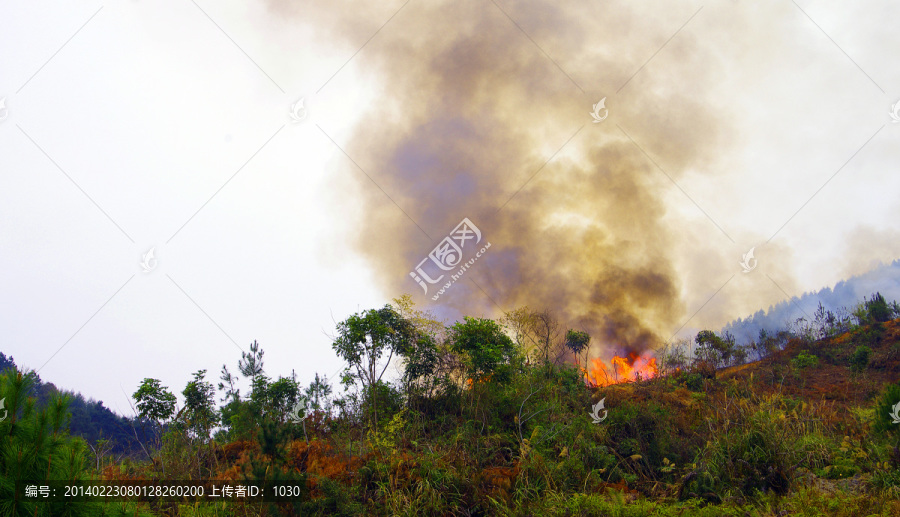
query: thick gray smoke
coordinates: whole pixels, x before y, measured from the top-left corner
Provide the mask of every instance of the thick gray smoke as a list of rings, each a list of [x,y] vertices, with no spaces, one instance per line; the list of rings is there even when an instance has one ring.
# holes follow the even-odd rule
[[[681,75],[703,76],[703,66],[696,62],[691,32],[684,31],[631,82],[624,84],[673,31],[672,24],[624,3],[595,13],[582,6],[546,5],[538,9],[512,4],[504,8],[541,48],[536,45],[490,1],[411,3],[367,47],[359,65],[373,73],[383,94],[347,142],[346,150],[372,180],[354,170],[345,189],[357,193],[364,217],[359,222],[358,249],[370,258],[382,287],[391,296],[409,292],[446,315],[500,316],[501,312],[523,306],[551,309],[565,326],[589,331],[598,347],[640,352],[668,338],[683,321],[685,310],[670,256],[678,234],[661,201],[661,193],[673,185],[642,150],[646,150],[676,180],[686,167],[700,167],[714,159],[723,127],[701,100],[701,91],[684,92],[677,87]],[[427,295],[409,274],[464,217],[471,220],[491,247],[434,303],[431,298],[444,282],[429,286]],[[361,19],[323,24],[327,33],[359,41]],[[602,123],[592,124],[591,106],[605,96],[609,115]],[[270,0],[271,8],[282,15],[303,11],[290,2]],[[599,29],[604,32],[586,45],[584,38]],[[628,46],[633,41],[653,42],[636,50]]]

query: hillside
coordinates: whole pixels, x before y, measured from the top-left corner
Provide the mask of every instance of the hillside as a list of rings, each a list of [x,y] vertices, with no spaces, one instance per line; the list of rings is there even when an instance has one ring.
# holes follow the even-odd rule
[[[764,383],[759,389],[810,400],[834,401],[835,405],[847,410],[865,404],[886,385],[900,380],[900,320],[895,319],[882,324],[866,326],[854,331],[811,342],[798,339],[791,340],[786,347],[759,361],[723,369],[717,372],[717,377],[723,381],[748,381],[750,374],[759,379],[767,377],[769,382]],[[854,351],[860,346],[868,346],[871,350],[870,357],[864,373],[853,375],[848,371]],[[798,368],[792,368],[791,360],[804,353],[818,358],[818,364],[814,367],[801,368],[802,375],[795,374]]]
[[[148,378],[135,394],[141,413],[154,414],[167,429],[161,441],[147,444],[152,461],[102,461],[101,472],[88,468],[70,476],[108,481],[229,480],[238,483],[291,483],[300,490],[281,502],[210,502],[143,500],[112,503],[68,503],[73,515],[421,515],[712,515],[900,515],[900,427],[888,416],[900,399],[900,324],[896,308],[877,296],[866,302],[853,324],[826,325],[803,335],[761,336],[760,360],[744,364],[729,338],[701,332],[690,354],[659,353],[652,361],[635,357],[628,362],[629,374],[641,363],[641,380],[598,386],[585,383],[584,369],[571,366],[573,358],[584,364],[589,335],[570,330],[556,340],[531,339],[548,335],[530,318],[497,322],[470,318],[445,329],[404,303],[355,315],[340,324],[335,350],[361,369],[349,369],[343,381],[359,388],[337,398],[319,377],[305,390],[292,378],[269,379],[263,372],[263,351],[256,342],[238,363],[240,374],[253,380],[252,393],[242,397],[234,387],[236,378],[223,367],[221,388],[229,401],[219,409],[211,405],[214,390],[200,371],[184,390],[187,407],[167,413],[167,390]],[[390,346],[404,359],[405,375],[396,386],[370,377],[365,355],[379,345]],[[56,515],[60,507],[25,504],[11,513]],[[0,423],[5,448],[15,446],[10,429]],[[310,401],[301,421],[287,417],[300,414],[296,401]],[[7,393],[14,380],[7,375],[1,388]],[[351,332],[381,328],[381,335]],[[222,426],[213,434],[213,416]],[[11,472],[8,458],[2,472]]]
[[[723,329],[736,336],[740,341],[754,337],[763,329],[772,332],[782,329],[788,323],[804,315],[803,310],[811,313],[816,310],[816,306],[820,304],[826,309],[838,313],[845,312],[847,307],[852,307],[865,297],[877,289],[888,299],[900,299],[900,259],[887,264],[882,264],[867,272],[838,282],[832,287],[826,287],[814,292],[809,292],[782,301],[765,311],[761,310],[745,318],[739,318],[726,325]]]
[[[141,452],[140,446],[134,436],[132,420],[121,416],[104,406],[103,402],[85,398],[82,394],[69,390],[60,390],[55,384],[42,381],[37,374],[33,373],[33,385],[29,394],[34,399],[37,407],[45,407],[54,396],[67,395],[71,399],[68,408],[71,418],[68,424],[69,433],[95,446],[98,440],[105,440],[104,450],[109,454],[113,454],[120,459],[126,456],[138,456]],[[10,369],[19,370],[13,358],[0,352],[0,372]]]

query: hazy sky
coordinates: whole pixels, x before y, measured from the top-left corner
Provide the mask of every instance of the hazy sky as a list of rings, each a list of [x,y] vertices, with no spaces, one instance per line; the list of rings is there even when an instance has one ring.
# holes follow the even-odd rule
[[[719,327],[730,320],[900,257],[900,126],[889,114],[900,101],[900,5],[896,2],[731,1],[585,2],[564,9],[551,2],[345,2],[328,6],[282,1],[123,0],[111,2],[3,2],[0,6],[0,119],[0,349],[47,380],[106,402],[107,406],[130,415],[127,399],[144,377],[157,377],[177,393],[199,368],[215,382],[223,362],[232,367],[254,339],[262,343],[269,375],[333,375],[341,366],[330,345],[335,322],[408,291],[424,306],[495,316],[496,306],[554,304],[553,288],[568,294],[584,263],[623,271],[625,292],[645,279],[638,269],[664,278],[673,295],[652,300],[617,298],[598,307],[631,304],[629,313],[659,335]],[[464,216],[480,226],[493,249],[470,272],[486,292],[456,284],[434,306],[408,274]],[[513,293],[504,260],[525,274],[522,263],[532,258],[561,277],[519,277],[517,283],[544,283],[539,292]],[[578,184],[579,173],[613,157],[621,166],[603,183]],[[574,242],[590,251],[601,233],[610,240],[596,255],[569,253]],[[440,181],[446,171],[426,159],[476,171]],[[738,262],[752,246],[759,265],[745,274]],[[588,112],[604,96],[607,118],[596,124]],[[153,248],[155,262],[146,273],[141,260]],[[411,178],[410,170],[425,167],[434,174]],[[492,215],[508,199],[507,219]],[[569,211],[547,201],[565,198]],[[546,227],[566,229],[551,238]]]

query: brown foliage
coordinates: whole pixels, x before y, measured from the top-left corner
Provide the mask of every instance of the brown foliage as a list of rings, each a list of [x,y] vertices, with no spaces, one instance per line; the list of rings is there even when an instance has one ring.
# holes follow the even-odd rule
[[[317,490],[318,484],[318,478],[326,477],[335,481],[346,483],[350,483],[353,476],[364,462],[366,458],[353,457],[348,460],[345,455],[335,452],[329,443],[319,440],[310,441],[308,445],[305,441],[296,440],[291,443],[287,454],[288,460],[288,467],[298,472],[309,474],[306,485],[310,488],[313,498],[320,495]]]
[[[481,486],[492,497],[506,501],[508,504],[510,501],[510,492],[521,469],[520,465],[517,464],[512,467],[490,467],[483,469],[479,476]]]
[[[146,479],[146,475],[143,475],[135,470],[125,471],[118,465],[112,464],[104,468],[101,475],[101,479],[107,481],[138,481]]]
[[[229,443],[217,449],[216,452],[221,470],[217,476],[220,479],[234,481],[241,479],[245,465],[249,465],[252,454],[259,454],[260,450],[259,444],[254,441],[244,440]]]
[[[873,349],[872,359],[862,375],[851,376],[846,358],[855,347],[862,343],[852,331],[810,343],[799,339],[791,339],[785,348],[759,361],[736,367],[719,370],[718,375],[722,380],[739,379],[746,384],[752,374],[755,380],[751,386],[756,394],[775,393],[808,399],[833,401],[845,407],[864,404],[886,383],[895,382],[900,368],[900,319],[883,323],[885,331],[880,342],[867,344]],[[818,365],[799,372],[789,368],[790,360],[802,352],[819,357]]]
[[[246,456],[248,451],[259,452],[260,449],[258,443],[254,441],[244,440],[242,441],[236,441],[228,443],[216,450],[219,460],[226,462],[234,462]]]
[[[716,376],[716,366],[712,363],[708,361],[698,361],[693,368],[693,371],[700,374],[703,378],[708,379],[714,379]]]

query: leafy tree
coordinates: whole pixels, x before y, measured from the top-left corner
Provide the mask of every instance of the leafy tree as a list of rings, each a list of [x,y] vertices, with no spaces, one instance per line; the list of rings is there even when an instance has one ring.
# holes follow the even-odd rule
[[[731,359],[735,351],[735,343],[734,338],[730,333],[726,332],[724,336],[720,337],[710,330],[703,330],[698,333],[695,339],[698,355],[702,359],[708,361],[717,367],[727,365]]]
[[[751,343],[750,349],[755,351],[758,359],[762,359],[783,348],[790,338],[790,333],[785,330],[781,330],[773,334],[765,329],[760,329],[757,343]]]
[[[285,422],[288,415],[301,398],[301,391],[299,383],[292,377],[279,377],[279,379],[269,384],[267,392],[268,398],[266,410],[272,415],[274,420],[280,422]]]
[[[501,322],[510,331],[517,346],[528,354],[537,347],[537,342],[536,338],[531,331],[533,327],[534,312],[529,307],[525,306],[506,312]]]
[[[411,324],[400,316],[389,304],[381,309],[374,309],[352,315],[337,326],[338,336],[333,343],[333,348],[356,372],[355,378],[362,383],[363,389],[370,390],[370,399],[375,402],[374,387],[381,379],[395,352],[409,351],[415,336],[414,329]],[[377,428],[377,403],[371,405],[371,420]],[[384,354],[388,354],[387,363],[378,372],[378,362]]]
[[[591,340],[591,336],[587,332],[570,329],[566,332],[564,344],[568,350],[572,351],[576,358],[576,363],[579,355],[583,352],[587,352]],[[587,367],[587,353],[585,356],[585,370]]]
[[[465,317],[464,322],[458,322],[451,327],[450,334],[451,349],[462,356],[468,377],[474,381],[483,380],[489,378],[494,381],[504,382],[510,379],[512,372],[511,365],[515,355],[516,349],[512,339],[504,333],[499,325],[490,319],[480,319]]]
[[[731,365],[741,365],[745,363],[749,355],[749,351],[747,345],[743,345],[737,346],[737,345],[733,347],[733,351],[731,355]]]
[[[409,339],[405,340],[404,345],[397,351],[404,358],[404,373],[402,380],[408,401],[411,405],[415,399],[414,395],[432,396],[438,387],[450,385],[450,376],[457,362],[456,355],[451,352],[447,344],[447,327],[430,312],[417,310],[410,296],[404,295],[393,300],[402,319],[412,326],[407,330]]]
[[[868,324],[868,314],[864,303],[860,303],[855,306],[852,312],[852,317],[855,321],[857,326],[862,326]]]
[[[163,387],[158,379],[149,378],[145,378],[139,388],[132,396],[136,402],[140,417],[148,419],[157,424],[157,427],[161,427],[164,422],[172,418],[175,411],[176,398],[168,389],[167,387]]]
[[[167,387],[161,386],[159,379],[145,378],[139,388],[132,396],[136,402],[139,416],[141,420],[148,420],[154,423],[154,438],[159,439],[162,435],[164,424],[174,416],[176,399]],[[165,463],[161,460],[160,466],[165,472]],[[145,450],[149,456],[150,452]]]
[[[429,311],[423,311],[416,308],[411,296],[406,294],[392,300],[396,311],[403,319],[411,323],[417,333],[430,336],[437,342],[443,341],[446,337],[447,329],[444,323],[438,320],[436,316]]]
[[[194,379],[188,383],[182,393],[185,399],[184,417],[188,424],[188,428],[195,436],[204,440],[208,439],[210,430],[218,424],[218,420],[215,405],[215,390],[211,383],[204,381],[206,370],[200,370],[193,374]]]
[[[551,365],[551,355],[554,359],[558,358],[559,334],[560,324],[550,310],[535,311],[526,306],[506,313],[501,321],[512,333],[516,344],[536,361],[546,365]]]
[[[406,391],[410,392],[420,379],[429,378],[434,374],[438,364],[439,354],[435,340],[429,335],[416,333],[398,352],[404,359],[404,373],[402,379]]]
[[[96,464],[96,472],[100,475],[104,458],[108,455],[114,446],[114,443],[110,440],[101,438],[101,439],[96,440],[95,444],[86,443],[87,444],[95,458]]]
[[[566,334],[565,344],[567,348],[577,355],[586,350],[589,345],[591,339],[590,335],[586,332],[569,329]]]
[[[879,291],[871,299],[864,302],[866,316],[869,323],[881,323],[889,321],[893,316],[893,311],[891,305],[888,304],[883,296]]]
[[[685,369],[688,363],[688,352],[691,347],[691,339],[684,338],[672,342],[663,344],[661,348],[656,351],[659,369],[659,374],[663,376],[673,372]]]

